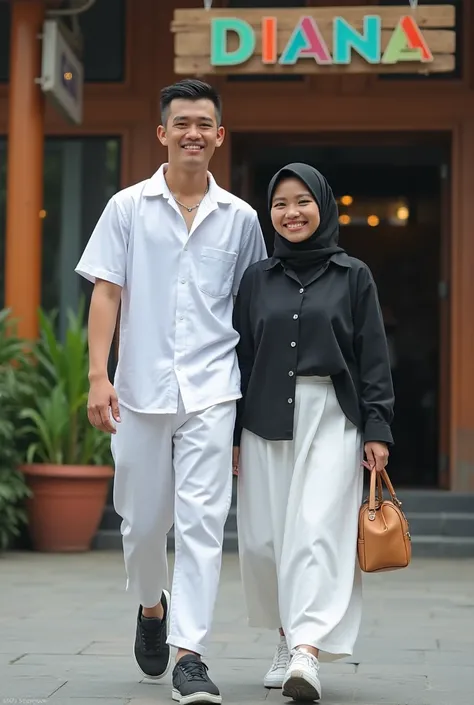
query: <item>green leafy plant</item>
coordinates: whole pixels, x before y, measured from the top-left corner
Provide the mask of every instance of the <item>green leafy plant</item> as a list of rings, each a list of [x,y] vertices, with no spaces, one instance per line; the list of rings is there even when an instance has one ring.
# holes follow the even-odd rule
[[[0,310],[0,551],[6,550],[14,538],[19,536],[26,521],[26,514],[23,507],[23,500],[30,495],[22,473],[17,469],[21,460],[20,415],[26,399],[30,398],[32,390],[29,384],[29,362],[24,351],[24,343],[15,334],[9,310]]]
[[[36,363],[31,373],[35,390],[35,401],[21,412],[21,418],[26,422],[22,432],[27,435],[29,441],[26,457],[28,463],[46,463],[66,465],[111,465],[110,437],[91,426],[87,418],[88,374],[88,354],[87,337],[84,321],[84,303],[82,302],[77,313],[68,311],[68,323],[64,342],[60,341],[55,333],[56,315],[40,311],[40,338],[33,351]]]

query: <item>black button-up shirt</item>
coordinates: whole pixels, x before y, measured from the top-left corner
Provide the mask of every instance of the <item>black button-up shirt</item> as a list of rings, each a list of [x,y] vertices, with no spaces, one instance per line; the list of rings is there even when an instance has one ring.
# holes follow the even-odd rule
[[[273,258],[253,264],[244,274],[234,308],[234,327],[240,336],[237,351],[241,373],[242,398],[239,402],[234,443],[239,445],[242,427],[268,440],[293,440],[294,408],[296,376],[331,376],[339,403],[346,417],[361,430],[365,441],[393,442],[390,426],[393,416],[394,396],[386,337],[375,283],[368,267],[362,262],[339,252],[321,269],[303,283],[297,273],[285,268],[280,260]]]

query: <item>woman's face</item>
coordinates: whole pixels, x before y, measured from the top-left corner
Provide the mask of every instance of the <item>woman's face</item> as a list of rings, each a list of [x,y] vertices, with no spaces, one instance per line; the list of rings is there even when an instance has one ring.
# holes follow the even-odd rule
[[[273,195],[271,207],[271,217],[274,228],[280,235],[291,242],[296,243],[307,240],[316,231],[320,224],[320,212],[317,204],[306,185],[298,179],[292,177],[281,180],[277,186]]]

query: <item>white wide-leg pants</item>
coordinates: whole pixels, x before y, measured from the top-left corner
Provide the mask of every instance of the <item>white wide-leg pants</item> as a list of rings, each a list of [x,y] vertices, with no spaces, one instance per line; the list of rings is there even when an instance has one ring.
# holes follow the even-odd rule
[[[320,650],[320,660],[331,660],[352,654],[361,621],[361,576],[357,560],[358,515],[363,493],[362,442],[360,431],[345,417],[340,407],[330,378],[304,377],[297,379],[295,406],[295,429],[293,441],[268,441],[245,430],[242,435],[238,489],[238,525],[241,569],[250,625],[274,629],[283,626],[291,650],[304,643]]]
[[[111,441],[115,463],[114,503],[116,511],[123,519],[121,528],[128,588],[143,607],[151,607],[159,603],[163,589],[168,587],[167,534],[175,521],[175,558],[168,644],[203,654],[211,626],[220,573],[224,525],[230,508],[232,489],[232,443],[235,418],[235,402],[222,403],[195,414],[186,415],[180,398],[178,413],[171,415],[140,414],[121,407],[121,421]]]

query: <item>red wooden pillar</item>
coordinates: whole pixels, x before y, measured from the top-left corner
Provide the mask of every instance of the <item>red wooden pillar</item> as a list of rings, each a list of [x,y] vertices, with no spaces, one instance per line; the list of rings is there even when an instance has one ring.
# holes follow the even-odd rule
[[[32,339],[38,336],[38,310],[41,299],[41,275],[42,223],[40,212],[43,206],[44,115],[44,103],[40,86],[34,81],[41,76],[41,42],[40,38],[45,12],[44,0],[16,0],[12,5],[8,132],[7,202],[5,293],[6,307],[11,308],[13,317],[18,320],[18,333],[22,336]]]

